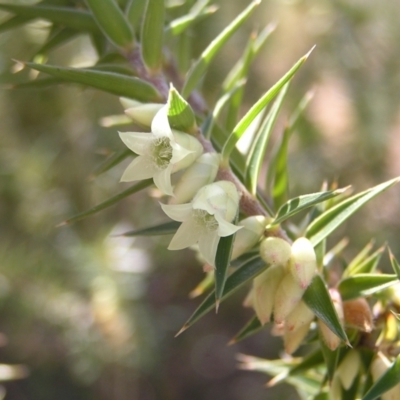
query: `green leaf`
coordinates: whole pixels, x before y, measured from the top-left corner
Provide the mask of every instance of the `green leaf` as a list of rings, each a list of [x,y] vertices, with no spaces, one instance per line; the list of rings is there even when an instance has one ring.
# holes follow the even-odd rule
[[[164,31],[165,8],[164,4],[164,0],[147,0],[147,1],[141,33],[141,48],[143,60],[148,68],[153,71],[157,71],[161,68],[162,60],[162,54]]]
[[[236,290],[254,278],[268,267],[266,264],[261,258],[257,256],[245,263],[227,278],[221,299],[221,301],[233,294]],[[213,291],[199,306],[177,334],[178,335],[187,329],[202,317],[214,308],[215,304],[215,292]]]
[[[257,191],[257,184],[262,164],[265,158],[265,154],[271,133],[276,121],[283,102],[287,93],[289,86],[289,82],[283,87],[266,117],[253,143],[247,158],[246,169],[245,184],[251,194],[255,195]]]
[[[363,273],[369,273],[374,272],[381,258],[383,252],[385,248],[383,245],[381,248],[380,248],[364,260],[356,265],[352,268],[347,268],[344,275],[345,277]]]
[[[230,91],[239,81],[247,78],[251,64],[262,48],[267,39],[273,31],[275,27],[273,25],[269,25],[258,35],[254,33],[251,35],[244,52],[242,56],[234,66],[224,81],[222,85],[224,92]],[[234,127],[236,125],[241,105],[244,92],[244,86],[241,89],[237,91],[230,101],[225,125],[226,131],[231,131]]]
[[[322,240],[335,230],[339,225],[345,221],[359,209],[369,201],[398,182],[400,178],[399,177],[383,183],[346,199],[323,213],[312,222],[308,227],[306,231],[306,236],[312,243],[315,246]]]
[[[301,374],[307,371],[314,369],[318,366],[324,363],[324,358],[321,350],[319,349],[318,349],[313,352],[302,359],[302,361],[298,364],[290,368],[288,372],[288,375],[292,375]]]
[[[134,45],[134,36],[130,25],[125,16],[119,7],[115,0],[85,0],[92,13],[95,20],[101,30],[108,38],[112,42],[116,45],[127,50],[131,49]]]
[[[319,345],[321,348],[322,353],[324,362],[325,362],[328,376],[330,381],[332,381],[336,369],[338,364],[339,354],[339,349],[337,349],[333,351],[327,347],[324,340],[321,338],[319,341]]]
[[[224,29],[210,44],[203,52],[198,60],[193,65],[186,77],[182,91],[183,97],[187,98],[199,82],[205,73],[211,62],[218,52],[227,41],[248,18],[254,10],[256,6],[260,5],[260,0],[255,0]]]
[[[215,289],[216,311],[218,311],[220,301],[223,294],[227,278],[228,270],[231,257],[235,234],[225,237],[221,237],[218,244],[216,256],[215,261]]]
[[[71,40],[75,37],[76,37],[79,32],[75,30],[66,28],[64,29],[58,30],[52,34],[39,50],[35,53],[38,54],[46,54],[50,51]]]
[[[362,400],[373,400],[377,398],[395,386],[400,383],[400,357],[398,356],[395,361],[392,365],[369,390],[363,398]]]
[[[129,149],[124,149],[118,152],[117,152],[109,157],[95,169],[92,175],[92,178],[96,177],[109,170],[120,163],[128,157],[133,155],[132,151]]]
[[[260,331],[263,327],[259,320],[257,316],[253,316],[239,332],[232,339],[229,343],[231,346],[231,344],[235,344],[240,341]]]
[[[170,22],[166,29],[167,32],[171,32],[175,36],[179,35],[186,31],[187,29],[203,19],[215,13],[219,9],[215,6],[208,6],[210,7],[199,8],[194,12],[190,12],[187,14],[178,18],[177,18]]]
[[[290,137],[296,126],[300,116],[302,114],[309,103],[312,97],[308,92],[301,100],[290,117],[286,127],[285,128],[280,143],[278,143],[277,147],[268,166],[266,184],[266,188],[272,188],[272,195],[273,203],[276,208],[279,208],[287,199],[289,180],[287,168],[287,156],[289,141]]]
[[[240,87],[244,86],[245,82],[244,80],[237,82],[235,86],[228,92],[218,99],[216,103],[214,108],[207,118],[204,124],[202,129],[204,136],[208,139],[210,139],[212,131],[217,120],[225,106],[228,104],[231,98],[240,88]],[[223,143],[221,139],[221,148]]]
[[[78,31],[95,32],[100,32],[91,14],[86,11],[64,7],[48,6],[36,5],[32,6],[28,6],[5,4],[0,4],[0,10],[8,11],[22,17],[33,19],[39,18],[47,20],[54,23],[59,24],[66,28],[74,29]]]
[[[251,123],[256,117],[278,93],[283,87],[295,74],[307,59],[310,53],[310,52],[304,56],[273,86],[257,101],[237,124],[228,138],[223,148],[222,153],[224,159],[228,160],[230,154],[234,148],[237,142]]]
[[[197,127],[194,113],[191,107],[171,84],[169,92],[168,101],[168,118],[171,128],[181,131],[189,133],[197,133]]]
[[[135,99],[144,102],[160,102],[161,99],[156,89],[150,84],[138,78],[115,73],[85,69],[62,67],[32,63],[25,63],[28,67],[64,80],[92,87],[120,96]]]
[[[299,196],[290,200],[280,207],[277,213],[275,218],[268,227],[279,224],[286,220],[292,216],[308,208],[325,201],[338,195],[342,193],[348,189],[348,187],[343,188],[330,191],[313,193]]]
[[[13,29],[21,26],[25,24],[33,18],[18,16],[18,15],[10,18],[6,20],[0,24],[0,33],[2,33]]]
[[[398,282],[398,277],[394,274],[377,274],[368,273],[364,274],[360,274],[351,276],[342,280],[339,284],[338,288],[340,293],[343,300],[350,300],[355,298],[368,296],[379,291],[383,290],[397,282]]]
[[[149,179],[138,182],[139,183],[121,192],[117,195],[112,197],[105,201],[95,206],[64,221],[57,226],[61,226],[73,223],[88,217],[113,205],[125,198],[139,191],[148,187],[153,183],[153,179]]]
[[[344,272],[344,276],[348,276],[348,271],[352,271],[356,269],[357,268],[359,264],[363,263],[367,258],[374,245],[374,240],[371,240],[352,260],[348,265],[345,271]]]
[[[138,26],[141,18],[143,16],[146,4],[146,0],[130,0],[129,4],[127,6],[125,14],[127,19],[132,27],[134,28]]]
[[[398,262],[394,256],[391,250],[389,248],[389,255],[392,267],[398,278],[400,281],[400,266]]]
[[[153,236],[173,234],[177,231],[181,223],[174,221],[169,221],[171,222],[163,223],[158,225],[140,229],[126,232],[118,236],[132,237],[130,236]]]
[[[316,275],[310,285],[305,292],[303,296],[303,299],[307,305],[316,315],[319,318],[341,339],[348,343],[348,338],[340,322],[328,291],[324,282],[320,275]]]

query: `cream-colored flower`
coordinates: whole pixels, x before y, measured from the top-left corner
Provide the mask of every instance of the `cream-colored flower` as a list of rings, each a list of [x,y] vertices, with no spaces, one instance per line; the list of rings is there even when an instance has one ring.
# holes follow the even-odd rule
[[[170,128],[167,115],[167,106],[163,106],[153,119],[151,126],[151,133],[135,132],[124,132],[120,133],[120,137],[126,146],[138,155],[127,168],[122,176],[121,181],[133,181],[153,178],[155,184],[164,194],[173,195],[173,191],[171,183],[171,174],[190,165],[199,157],[203,150],[202,146],[198,140],[192,136],[185,133],[173,130]]]
[[[179,250],[198,243],[200,253],[204,258],[207,263],[214,266],[216,253],[220,237],[225,237],[233,234],[241,228],[230,223],[235,217],[238,209],[239,199],[239,195],[234,184],[227,181],[219,181],[205,186],[201,188],[191,203],[175,205],[170,205],[162,204],[162,209],[171,219],[182,222],[182,223],[169,245],[168,249],[173,250]]]

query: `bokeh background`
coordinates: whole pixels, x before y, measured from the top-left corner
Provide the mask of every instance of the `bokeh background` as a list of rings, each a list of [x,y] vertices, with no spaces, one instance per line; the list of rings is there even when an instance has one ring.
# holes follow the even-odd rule
[[[24,366],[10,372],[26,378],[3,383],[2,397],[12,400],[89,400],[225,400],[298,399],[296,393],[288,385],[265,390],[266,375],[236,370],[236,353],[245,353],[267,358],[279,357],[282,341],[269,335],[268,329],[234,346],[225,345],[252,314],[240,305],[247,290],[242,290],[221,306],[218,316],[211,313],[178,338],[173,337],[200,301],[188,299],[188,294],[204,276],[201,267],[190,250],[171,252],[165,250],[169,238],[122,238],[118,233],[166,221],[153,192],[139,193],[102,212],[69,226],[56,227],[60,222],[114,195],[127,187],[119,182],[125,163],[94,179],[93,172],[109,153],[123,149],[115,128],[103,128],[98,121],[108,115],[122,113],[122,108],[116,97],[76,86],[59,86],[41,90],[10,90],[9,85],[19,79],[13,59],[29,61],[49,32],[44,21],[35,21],[27,26],[0,35],[0,283],[0,363]],[[275,140],[281,133],[285,120],[305,93],[312,90],[314,96],[292,139],[289,169],[291,196],[319,190],[324,180],[338,181],[340,186],[351,184],[357,192],[400,174],[400,8],[397,0],[292,0],[270,0],[264,2],[252,18],[228,44],[214,63],[204,82],[204,96],[212,106],[218,94],[218,86],[241,53],[251,32],[271,22],[277,23],[276,30],[252,68],[246,92],[247,108],[298,59],[313,46],[317,47],[292,84],[284,112],[275,132]],[[330,241],[331,246],[344,235],[351,240],[345,254],[350,258],[374,236],[378,247],[387,242],[399,258],[400,210],[400,189],[395,187],[382,195],[350,220]],[[241,0],[218,0],[220,10],[209,19],[200,23],[195,32],[194,56],[249,2]],[[88,65],[96,61],[88,38],[80,37],[51,53],[49,63],[64,65]],[[387,256],[380,265],[387,269]]]

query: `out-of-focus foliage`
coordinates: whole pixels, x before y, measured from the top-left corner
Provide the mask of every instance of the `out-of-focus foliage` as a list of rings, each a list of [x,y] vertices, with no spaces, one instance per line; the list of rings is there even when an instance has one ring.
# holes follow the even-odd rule
[[[25,365],[30,371],[27,379],[6,383],[9,399],[187,399],[231,399],[298,398],[289,386],[260,390],[264,377],[236,372],[234,356],[238,351],[276,359],[279,340],[266,332],[231,347],[224,346],[233,334],[250,317],[246,310],[240,311],[240,296],[222,306],[217,317],[210,315],[178,339],[172,338],[194,308],[186,296],[202,277],[198,264],[189,251],[179,254],[165,251],[168,239],[121,238],[116,234],[166,221],[159,210],[156,191],[151,200],[139,193],[98,214],[70,226],[56,227],[60,222],[115,195],[128,187],[118,183],[124,164],[94,178],[96,167],[113,153],[124,150],[115,129],[98,126],[100,117],[123,113],[116,97],[93,90],[67,86],[45,86],[38,89],[8,89],[36,72],[25,69],[20,72],[13,59],[40,63],[48,58],[48,64],[85,67],[97,61],[89,36],[70,36],[70,40],[50,53],[39,51],[50,31],[48,22],[34,20],[0,36],[1,109],[0,160],[0,328],[9,341],[0,354],[0,362]],[[313,56],[293,81],[283,114],[289,114],[308,90],[314,90],[314,98],[297,124],[289,149],[290,196],[319,191],[323,179],[338,179],[341,188],[352,182],[358,191],[400,174],[400,84],[398,48],[400,41],[400,10],[396,0],[373,1],[277,0],[264,3],[215,59],[204,81],[204,93],[209,104],[215,102],[221,82],[242,53],[252,28],[273,21],[278,23],[276,30],[251,68],[244,97],[243,112],[287,71],[295,59],[317,43]],[[399,188],[394,188],[351,220],[346,228],[351,244],[346,251],[350,257],[374,235],[379,244],[387,239],[397,259],[400,254],[397,243],[400,228],[397,216],[400,205]],[[195,38],[190,59],[197,58],[208,44],[249,2],[220,0],[220,11],[199,22],[191,33]],[[283,118],[272,133],[271,142],[277,144],[284,122]],[[84,4],[79,1],[58,0],[58,4]],[[170,14],[174,14],[174,3],[168,2]],[[11,15],[2,11],[1,18],[5,21]],[[389,261],[385,258],[384,263],[389,273]],[[124,8],[129,2],[119,1]]]

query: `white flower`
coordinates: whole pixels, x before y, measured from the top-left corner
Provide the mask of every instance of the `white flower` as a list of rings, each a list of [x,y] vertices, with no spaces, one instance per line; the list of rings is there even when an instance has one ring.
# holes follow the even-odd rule
[[[202,152],[203,148],[199,141],[192,136],[185,133],[173,130],[170,128],[167,115],[167,106],[164,106],[155,116],[151,125],[151,133],[133,132],[125,132],[119,133],[122,140],[126,146],[138,155],[127,168],[122,176],[121,181],[132,181],[153,178],[155,184],[164,194],[173,195],[173,191],[171,183],[171,173],[187,167],[193,163]]]
[[[171,250],[179,250],[198,243],[199,250],[207,263],[214,266],[215,262],[215,257],[220,237],[225,237],[233,234],[241,228],[231,223],[237,213],[239,201],[239,195],[234,184],[227,181],[219,181],[205,186],[201,188],[191,203],[176,205],[161,205],[165,213],[171,218],[182,223],[172,240],[168,248]]]

